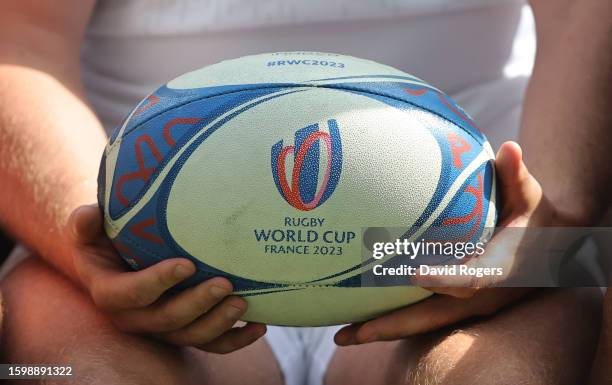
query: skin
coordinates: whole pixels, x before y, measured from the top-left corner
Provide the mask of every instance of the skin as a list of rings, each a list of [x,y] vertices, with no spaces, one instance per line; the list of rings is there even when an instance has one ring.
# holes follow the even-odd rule
[[[612,8],[612,2],[596,0],[568,1],[540,1],[531,1],[537,28],[537,51],[534,69],[525,98],[520,137],[525,153],[525,160],[534,177],[538,180],[563,221],[578,225],[593,225],[600,221],[612,202],[612,168],[608,167],[612,162],[612,137],[610,133],[612,122],[609,106],[612,95]]]
[[[608,385],[612,384],[612,373],[610,369],[612,366],[612,294],[608,288],[608,291],[605,298],[601,334],[596,358],[591,379],[591,385]]]
[[[457,385],[492,384],[496,385],[535,384],[575,385],[584,383],[589,371],[597,337],[600,304],[599,295],[591,290],[552,290],[546,289],[509,306],[502,311],[492,314],[487,310],[479,309],[479,316],[432,331],[391,341],[381,341],[338,348],[330,364],[326,377],[326,384],[351,384],[387,385],[398,384],[421,385]],[[429,318],[435,324],[446,316],[434,310]],[[495,302],[481,298],[483,305]],[[585,332],[576,334],[576,328]],[[424,330],[430,328],[419,325]]]
[[[528,288],[487,288],[498,282],[487,282],[470,277],[417,276],[415,280],[417,284],[439,294],[443,294],[364,323],[351,325],[340,330],[334,338],[339,345],[347,345],[392,340],[434,330],[470,317],[495,313],[504,306],[515,301],[532,290]],[[521,148],[513,141],[502,144],[496,159],[496,169],[499,176],[503,206],[500,215],[500,225],[508,227],[523,227],[540,225],[542,218],[547,221],[555,216],[554,210],[548,201],[544,199],[541,187],[529,172],[522,160]],[[485,254],[465,264],[473,266],[488,266],[487,260],[492,260],[489,266],[503,266],[504,259],[514,260],[515,256],[507,252],[516,248],[514,236],[505,241],[503,231],[496,236],[496,247],[489,247]]]
[[[605,296],[603,313],[602,326],[597,356],[593,368],[593,373],[591,381],[591,385],[612,385],[612,372],[610,369],[612,366],[612,291],[608,289]],[[607,282],[611,282],[612,276],[612,266],[609,265],[612,263],[612,240],[610,237],[602,236],[599,240],[598,245],[603,251],[605,265],[604,270],[607,274]],[[604,222],[607,226],[612,226],[612,211],[609,211],[607,217]]]
[[[500,226],[514,227],[541,226],[582,226],[595,225],[603,216],[610,204],[612,185],[612,168],[601,166],[612,164],[612,136],[608,133],[612,123],[612,116],[605,105],[612,99],[612,25],[612,17],[600,17],[612,14],[612,3],[599,1],[563,2],[531,1],[538,32],[538,49],[534,71],[526,96],[520,137],[533,175],[522,165],[505,169],[499,163],[520,163],[520,148],[508,149],[506,157],[502,152],[507,143],[501,149],[495,165],[500,176],[503,203]],[[447,325],[480,313],[482,306],[490,308],[494,312],[525,294],[525,290],[514,290],[495,295],[496,290],[488,287],[501,284],[511,277],[503,276],[496,280],[453,277],[429,277],[420,277],[417,283],[447,297],[435,297],[430,300],[359,325],[352,325],[338,332],[336,342],[342,345],[400,338]],[[519,245],[501,232],[496,238],[496,246],[468,264],[478,266],[511,266],[518,263],[516,250]],[[439,316],[434,326],[419,325],[413,319],[426,319],[436,308],[452,309]],[[467,299],[460,306],[453,306],[457,298]],[[487,303],[482,303],[482,297],[488,297]],[[581,41],[588,37],[588,45]]]
[[[268,346],[261,340],[232,353],[223,354],[212,354],[194,347],[183,347],[169,344],[142,334],[123,332],[116,327],[112,319],[95,305],[90,296],[47,264],[35,257],[29,257],[15,268],[3,281],[2,286],[5,298],[6,312],[2,357],[4,362],[72,365],[75,375],[71,379],[46,380],[44,384],[131,385],[141,384],[186,385],[193,384],[222,385],[243,384],[245,378],[249,378],[249,384],[281,384],[281,374]],[[18,384],[29,384],[19,379]]]
[[[539,30],[536,64],[525,102],[525,110],[521,139],[528,154],[527,162],[553,202],[579,223],[594,224],[609,209],[612,185],[612,152],[608,150],[612,144],[610,130],[612,119],[608,105],[612,99],[612,42],[612,3],[604,1],[589,1],[560,5],[556,2],[538,1],[533,4],[536,20]],[[612,385],[612,292],[608,289],[605,299],[601,333],[597,355],[593,368],[591,385]],[[603,247],[603,264],[609,279],[612,250],[607,239]],[[547,153],[546,158],[532,156],[541,153]],[[612,223],[609,214],[603,225]],[[555,152],[546,151],[550,148],[555,148]]]
[[[533,297],[494,316],[497,297],[511,298],[522,294],[503,289],[482,291],[468,300],[455,298],[445,304],[453,313],[465,308],[470,316],[476,314],[486,318],[464,323],[459,329],[447,327],[431,333],[421,333],[447,323],[442,307],[433,302],[422,302],[430,307],[426,319],[414,318],[412,325],[420,330],[411,331],[404,327],[395,331],[416,335],[403,338],[399,341],[381,342],[339,349],[332,361],[326,379],[326,384],[358,383],[367,379],[367,383],[382,384],[473,384],[476,377],[479,383],[506,383],[573,384],[582,379],[589,367],[594,352],[599,316],[599,298],[591,291],[550,291]],[[72,379],[73,383],[172,384],[224,384],[241,383],[248,377],[250,383],[282,383],[282,376],[266,344],[261,340],[245,348],[223,356],[192,348],[180,348],[145,336],[123,331],[118,327],[115,318],[101,311],[92,298],[37,258],[30,257],[14,269],[2,283],[7,306],[5,345],[5,357],[10,362],[69,362],[79,375]],[[86,206],[76,211],[70,220],[75,236],[79,235],[84,248],[93,247],[97,256],[105,246],[98,209]],[[500,150],[498,170],[518,176],[516,171],[504,169],[522,165],[516,144],[507,144]],[[391,315],[371,322],[395,322]],[[505,162],[503,154],[516,157],[516,162]],[[395,341],[395,335],[380,338]],[[537,362],[524,357],[541,357]],[[417,314],[420,308],[413,306],[403,310],[415,309]],[[453,297],[439,296],[440,301]],[[508,358],[492,360],[492,356]],[[553,355],[549,346],[556,346]],[[409,313],[399,316],[411,318]]]
[[[0,117],[0,176],[3,181],[0,192],[4,199],[0,207],[0,216],[11,233],[47,262],[80,286],[122,331],[151,334],[170,343],[199,347],[208,351],[225,353],[248,345],[265,333],[265,325],[249,324],[240,328],[231,328],[246,310],[246,301],[230,295],[232,287],[228,280],[220,278],[208,281],[172,299],[160,299],[164,291],[194,273],[196,267],[187,259],[171,259],[140,272],[125,272],[101,230],[99,217],[85,209],[74,212],[79,205],[96,201],[96,178],[99,161],[106,139],[101,126],[85,99],[79,73],[79,49],[88,19],[94,5],[93,1],[72,0],[59,7],[50,2],[24,1],[4,1],[0,18]]]
[[[254,365],[264,371],[268,383],[281,380],[268,346],[261,340],[240,351],[263,335],[265,327],[256,323],[233,329],[234,323],[246,309],[246,302],[231,295],[231,283],[218,277],[169,300],[160,294],[192,273],[195,266],[185,259],[172,259],[138,272],[124,272],[101,232],[100,219],[91,208],[75,208],[95,201],[95,185],[99,156],[106,140],[99,123],[84,97],[79,75],[79,47],[94,1],[66,0],[64,7],[32,0],[4,1],[0,21],[0,177],[5,183],[0,184],[0,215],[6,228],[38,255],[15,269],[2,283],[7,311],[4,322],[8,361],[62,362],[65,357],[88,357],[74,364],[85,372],[96,370],[98,381],[129,383],[187,383],[206,374],[210,383],[251,378]],[[530,89],[523,125],[529,153],[546,153],[546,142],[554,137],[556,145],[582,154],[564,163],[533,161],[534,174],[543,176],[543,189],[566,188],[548,173],[562,169],[563,177],[586,182],[572,189],[572,197],[561,216],[558,209],[534,211],[530,205],[546,208],[543,198],[523,195],[510,210],[520,220],[555,223],[557,217],[567,218],[571,224],[592,219],[598,207],[586,205],[593,193],[602,194],[607,190],[591,190],[587,184],[600,177],[591,154],[605,140],[603,135],[594,143],[583,131],[602,133],[605,113],[597,103],[578,103],[587,120],[574,125],[569,114],[576,103],[565,105],[562,99],[544,97],[564,94],[552,87],[551,73],[571,78],[577,85],[583,66],[601,62],[602,29],[599,15],[608,8],[596,1],[583,1],[560,12],[543,5],[544,1],[534,3],[542,47]],[[538,344],[527,344],[536,333],[538,322],[517,322],[527,317],[518,317],[505,324],[510,330],[534,332],[520,339],[506,333],[503,346],[510,357],[525,351],[531,356],[544,356],[549,343],[566,344],[578,365],[574,375],[590,361],[592,334],[569,333],[567,328],[544,328],[553,334]],[[486,290],[446,292],[453,305],[433,323],[436,327],[496,311],[525,294],[520,291]],[[424,307],[420,314],[402,313],[379,319],[369,330],[360,324],[340,332],[349,336],[335,341],[344,344],[409,337],[428,328],[410,326],[409,319],[432,319]],[[558,305],[578,294],[570,293],[565,297],[539,298],[536,308],[560,311],[566,322],[574,321],[576,314],[583,314],[581,328],[569,330],[592,330],[598,315],[594,301],[574,301],[575,306],[560,309]],[[443,346],[462,352],[461,343],[449,328],[444,339],[416,342],[423,349],[434,345],[430,358],[454,368],[463,354],[445,355]],[[597,41],[591,49],[573,34],[567,39],[588,54],[566,63],[567,52],[555,38],[570,21],[576,33]],[[500,154],[502,167],[509,158],[508,175],[524,175],[519,148],[509,143]],[[591,94],[605,74],[598,73],[575,89],[582,99],[609,95]],[[551,371],[569,369],[568,361],[548,360]],[[474,355],[482,362],[492,355],[485,348]],[[142,365],[122,365],[132,357],[143,357]],[[401,359],[405,371],[422,361]],[[486,334],[494,337],[502,331],[492,323]],[[342,362],[343,354],[340,350],[329,373]],[[577,135],[553,135],[561,127]],[[554,195],[549,202],[555,208],[563,199]],[[373,345],[360,346],[365,357]],[[553,119],[563,110],[567,120]],[[35,306],[19,305],[36,298]],[[523,187],[526,180],[508,181]],[[379,345],[383,351],[395,348],[391,345]],[[501,369],[493,362],[486,369]],[[582,155],[590,160],[582,165]],[[221,356],[208,353],[234,353]]]

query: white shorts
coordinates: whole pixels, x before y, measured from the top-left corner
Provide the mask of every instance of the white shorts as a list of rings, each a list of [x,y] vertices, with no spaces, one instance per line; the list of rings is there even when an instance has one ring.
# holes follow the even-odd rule
[[[285,385],[322,385],[325,374],[336,348],[333,338],[335,333],[343,326],[315,327],[291,327],[269,326],[265,337],[273,352],[283,373]]]

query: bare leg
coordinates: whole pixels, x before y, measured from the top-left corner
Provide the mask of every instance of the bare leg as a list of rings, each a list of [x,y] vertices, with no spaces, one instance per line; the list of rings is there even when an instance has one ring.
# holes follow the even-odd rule
[[[585,383],[589,373],[598,335],[600,316],[601,295],[597,289],[554,289],[544,290],[490,318],[470,322],[434,333],[430,333],[400,341],[339,348],[332,360],[326,378],[326,385],[347,384],[402,384],[427,385],[450,384],[456,385],[505,384],[571,385]]]
[[[602,331],[600,337],[599,348],[593,370],[593,374],[591,383],[594,385],[612,385],[612,291],[609,287],[608,289],[604,303],[604,313],[602,327]]]
[[[57,384],[102,384],[106,385],[159,384],[169,385],[176,384],[245,384],[282,384],[282,377],[271,350],[263,339],[248,347],[228,355],[215,355],[193,349],[172,347],[141,336],[126,334],[117,331],[110,322],[76,286],[35,257],[30,257],[19,265],[1,283],[4,299],[5,314],[2,338],[4,350],[3,362],[28,363],[69,364],[73,366],[75,374],[70,382],[58,379]]]

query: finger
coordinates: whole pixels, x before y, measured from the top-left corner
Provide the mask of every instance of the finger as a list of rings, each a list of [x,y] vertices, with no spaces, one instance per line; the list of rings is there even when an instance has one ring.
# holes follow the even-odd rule
[[[496,155],[495,164],[496,170],[500,177],[500,183],[506,185],[510,185],[519,183],[521,178],[524,178],[526,170],[522,166],[522,149],[516,142],[508,141],[502,144]]]
[[[71,238],[78,244],[87,244],[99,241],[100,235],[104,234],[102,213],[97,205],[93,204],[91,205],[84,205],[77,208],[71,213],[68,221]]]
[[[353,339],[360,343],[393,340],[438,329],[443,327],[471,317],[491,314],[507,304],[524,295],[529,289],[509,289],[497,288],[482,291],[470,299],[461,299],[445,296],[436,296],[417,304],[400,309],[379,318],[366,322],[354,332]]]
[[[334,341],[337,345],[342,346],[346,346],[351,345],[359,343],[356,338],[356,333],[358,329],[362,326],[362,323],[357,323],[346,326],[342,328],[336,333],[334,337]]]
[[[233,328],[205,345],[197,346],[201,349],[210,352],[220,354],[227,354],[247,346],[253,343],[263,336],[266,332],[266,327],[264,324],[254,323],[247,323],[245,326]]]
[[[133,272],[112,272],[96,271],[95,276],[89,279],[89,289],[94,302],[100,307],[109,311],[143,308],[153,303],[167,290],[192,275],[196,270],[195,266],[190,260],[181,258],[164,260],[145,269]]]
[[[521,226],[520,228],[504,228],[497,232],[487,244],[483,254],[466,260],[462,265],[457,265],[455,274],[449,274],[446,270],[438,269],[430,269],[426,274],[422,274],[419,268],[411,278],[412,283],[440,294],[445,294],[460,298],[470,298],[478,289],[496,287],[503,283],[507,284],[509,278],[514,277],[518,270],[517,266],[525,262],[520,258],[519,247],[524,250],[528,245],[525,240],[526,227]],[[452,264],[447,266],[451,268]],[[461,268],[465,269],[460,272]]]
[[[463,273],[449,274],[441,270],[433,270],[425,275],[416,274],[411,278],[416,285],[428,288],[435,293],[449,295],[459,298],[469,298],[480,288],[494,286],[506,279],[512,270],[512,265],[515,261],[516,246],[520,244],[523,231],[508,231],[500,230],[487,244],[485,253],[465,261],[460,268],[466,268],[467,274]],[[496,159],[496,168],[499,178],[504,205],[502,215],[502,225],[523,227],[527,225],[528,218],[539,203],[542,196],[540,187],[536,180],[530,174],[522,160],[522,150],[516,142],[505,142],[499,149]],[[485,270],[489,272],[480,276],[471,273]]]
[[[444,294],[459,298],[470,298],[481,289],[493,287],[506,280],[513,271],[512,264],[516,262],[515,255],[516,246],[520,243],[523,231],[510,231],[500,230],[487,245],[484,253],[477,257],[471,258],[461,265],[449,265],[445,267],[456,269],[452,275],[440,266],[436,266],[440,269],[431,269],[424,275],[419,269],[411,278],[412,283],[416,285],[439,294]]]
[[[530,173],[527,168],[522,159],[522,151],[519,145],[514,142],[505,142],[500,148],[497,155],[495,163],[499,177],[503,206],[501,215],[502,219],[502,225],[506,225],[514,220],[517,216],[530,214],[537,207],[542,195],[542,191],[540,185]]]
[[[359,343],[365,343],[369,342],[391,340],[400,338],[415,334],[437,329],[449,323],[454,319],[460,319],[461,315],[468,314],[469,308],[470,300],[463,301],[452,297],[444,296],[434,296],[427,300],[412,306],[399,309],[381,317],[367,322],[354,331],[353,339]],[[462,306],[458,306],[458,302],[464,302]]]
[[[438,270],[429,270],[426,274],[422,274],[417,270],[411,278],[412,284],[426,289],[435,293],[449,295],[460,298],[470,298],[479,288],[490,287],[499,281],[483,275],[479,277],[476,273],[479,269],[496,268],[500,268],[498,259],[493,257],[486,259],[484,255],[477,258],[473,258],[462,265],[466,268],[465,272],[459,272],[459,265],[453,265],[435,266]],[[455,268],[454,273],[448,273],[442,268]],[[495,277],[502,281],[504,276]],[[506,270],[502,268],[502,273]],[[468,274],[473,272],[475,274]]]
[[[423,288],[432,292],[436,294],[441,294],[450,296],[458,298],[470,298],[479,290],[482,288],[474,287],[423,287]]]
[[[115,315],[113,319],[116,326],[123,331],[132,332],[156,333],[176,330],[191,323],[211,309],[224,298],[231,294],[233,289],[231,284],[226,278],[213,278],[160,302],[144,308],[125,311]]]
[[[461,264],[436,265],[429,269],[417,269],[411,277],[411,283],[415,285],[438,294],[444,294],[462,298],[471,297],[476,288],[481,287],[479,281],[476,276],[466,274],[469,270],[464,271],[458,269],[465,268],[473,268],[475,269],[482,268],[484,264],[482,256],[466,260]]]
[[[202,346],[212,341],[233,327],[233,326],[245,312],[247,307],[246,301],[239,297],[233,296],[226,299],[205,314],[189,325],[181,329],[174,331],[159,334],[160,338],[175,345],[190,346]]]

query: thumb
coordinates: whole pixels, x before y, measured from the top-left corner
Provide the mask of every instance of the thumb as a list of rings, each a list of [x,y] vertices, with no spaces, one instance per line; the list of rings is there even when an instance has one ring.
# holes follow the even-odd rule
[[[98,242],[100,235],[104,233],[102,215],[97,205],[93,204],[91,205],[84,205],[76,208],[69,217],[68,224],[69,232],[74,242],[82,245]]]
[[[519,216],[529,215],[534,211],[542,198],[542,190],[540,185],[528,170],[522,159],[522,151],[519,145],[515,142],[508,141],[502,144],[497,154],[495,164],[500,186],[502,206],[501,215],[501,225],[506,226]]]

